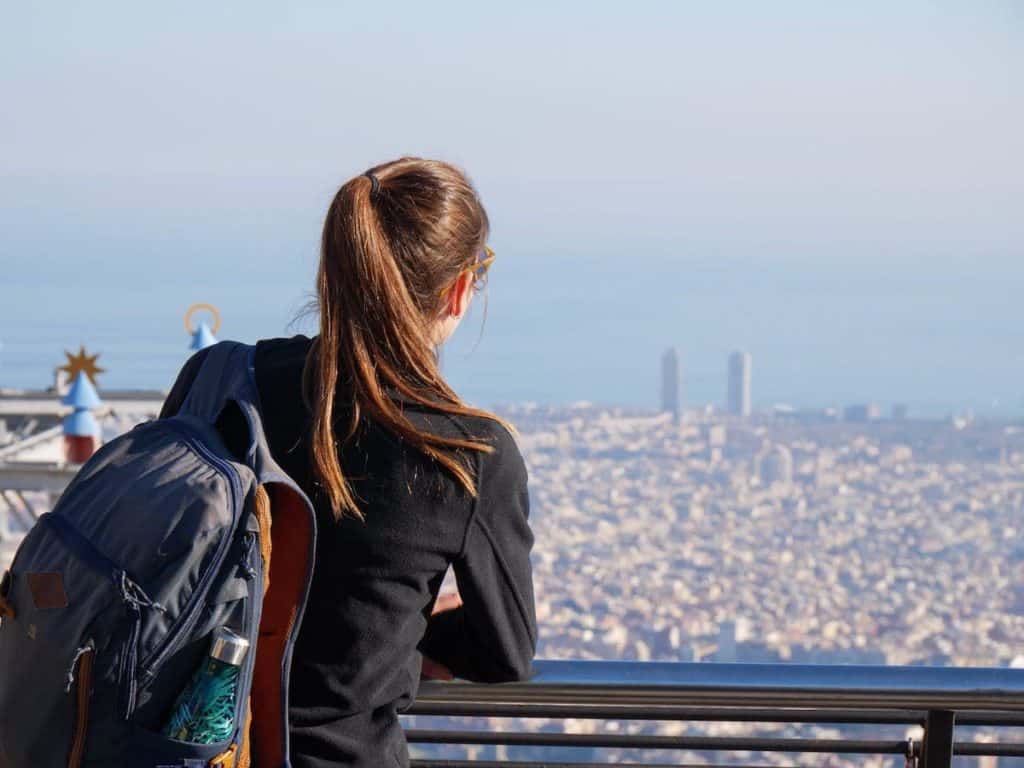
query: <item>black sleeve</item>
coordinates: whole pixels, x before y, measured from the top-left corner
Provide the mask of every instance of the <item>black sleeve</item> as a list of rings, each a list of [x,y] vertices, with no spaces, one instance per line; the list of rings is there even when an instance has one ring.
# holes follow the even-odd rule
[[[200,350],[191,356],[184,364],[171,390],[165,400],[158,418],[169,418],[177,413],[185,399],[194,381],[205,358],[206,350]]]
[[[447,667],[456,677],[479,682],[500,682],[527,679],[538,642],[530,554],[534,539],[528,523],[529,504],[526,467],[512,437],[503,431],[494,454],[480,456],[477,499],[467,529],[462,553],[452,564],[464,606],[432,617],[419,648],[425,655]]]

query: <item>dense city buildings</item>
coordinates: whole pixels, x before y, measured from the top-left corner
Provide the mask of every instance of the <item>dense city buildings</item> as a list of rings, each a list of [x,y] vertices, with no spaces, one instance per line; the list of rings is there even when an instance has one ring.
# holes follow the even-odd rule
[[[752,357],[749,353],[741,351],[735,351],[728,358],[727,408],[729,413],[736,416],[745,417],[750,416],[752,411]]]
[[[754,458],[754,474],[764,488],[778,487],[787,489],[793,480],[793,463],[792,452],[784,445],[774,445],[768,447]]]
[[[763,418],[741,423],[704,415],[677,426],[666,416],[584,406],[563,409],[519,408],[507,414],[521,427],[523,448],[531,474],[542,655],[556,658],[717,659],[723,642],[742,661],[868,662],[893,664],[1006,665],[1023,652],[1017,639],[1024,634],[1020,533],[1024,499],[1024,439],[1012,426],[976,423],[962,429],[950,421],[804,422]]]

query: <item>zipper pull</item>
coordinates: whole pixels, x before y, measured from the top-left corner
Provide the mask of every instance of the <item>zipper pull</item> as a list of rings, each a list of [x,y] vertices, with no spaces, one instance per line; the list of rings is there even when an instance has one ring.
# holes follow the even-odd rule
[[[77,648],[67,672],[64,692],[69,694],[74,682],[76,669],[80,658],[86,653],[91,651],[95,652],[95,646],[94,641],[90,638],[85,644]]]
[[[118,571],[117,582],[122,598],[127,605],[138,613],[141,608],[148,608],[166,614],[166,609],[158,603],[152,600],[138,584],[128,577],[125,570]]]

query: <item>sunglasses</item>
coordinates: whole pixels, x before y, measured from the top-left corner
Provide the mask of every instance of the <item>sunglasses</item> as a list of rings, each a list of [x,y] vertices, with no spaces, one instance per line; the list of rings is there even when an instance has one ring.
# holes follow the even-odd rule
[[[495,258],[495,252],[489,247],[485,245],[479,253],[475,266],[471,268],[474,274],[475,281],[480,282],[485,278],[489,269]],[[444,297],[450,289],[451,284],[440,292],[439,296]]]

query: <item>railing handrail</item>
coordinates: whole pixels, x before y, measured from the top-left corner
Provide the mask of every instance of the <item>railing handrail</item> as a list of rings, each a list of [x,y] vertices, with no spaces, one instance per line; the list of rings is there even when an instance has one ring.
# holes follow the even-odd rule
[[[1008,668],[715,663],[701,663],[538,660],[528,681],[490,685],[461,682],[423,681],[413,712],[452,705],[493,703],[503,705],[536,705],[578,707],[613,705],[636,707],[655,706],[664,709],[712,706],[833,709],[910,710],[972,712],[1024,712],[1024,669]]]

